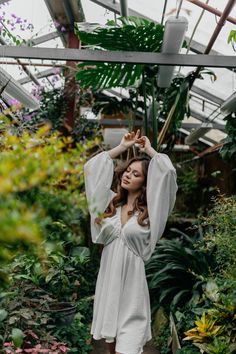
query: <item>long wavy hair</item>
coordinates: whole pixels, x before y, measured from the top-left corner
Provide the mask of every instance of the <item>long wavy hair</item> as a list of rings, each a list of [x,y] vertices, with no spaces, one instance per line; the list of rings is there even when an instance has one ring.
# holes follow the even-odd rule
[[[118,164],[115,170],[114,182],[113,183],[113,188],[117,194],[113,198],[109,204],[103,215],[103,218],[115,216],[116,212],[116,208],[123,205],[127,204],[128,191],[121,186],[121,179],[123,174],[126,170],[132,163],[137,161],[141,161],[143,174],[144,176],[144,181],[140,191],[140,193],[134,202],[134,206],[133,210],[129,211],[127,215],[133,215],[137,211],[139,212],[137,220],[139,225],[144,226],[149,225],[148,213],[147,204],[146,194],[147,176],[148,168],[150,160],[147,156],[136,156],[123,163]],[[97,217],[96,222],[100,223],[101,219]],[[143,222],[146,220],[146,223]]]

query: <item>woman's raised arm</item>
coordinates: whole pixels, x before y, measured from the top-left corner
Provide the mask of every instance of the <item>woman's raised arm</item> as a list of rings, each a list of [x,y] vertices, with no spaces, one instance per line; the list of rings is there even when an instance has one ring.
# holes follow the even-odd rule
[[[136,133],[132,131],[131,133],[126,133],[123,137],[119,145],[112,149],[107,151],[112,159],[116,158],[118,156],[136,143],[140,134],[140,130],[138,129]]]

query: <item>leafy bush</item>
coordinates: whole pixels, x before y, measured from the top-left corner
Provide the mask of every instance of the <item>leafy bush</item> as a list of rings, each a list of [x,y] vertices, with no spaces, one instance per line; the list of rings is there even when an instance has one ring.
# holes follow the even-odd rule
[[[77,244],[84,242],[84,235],[80,226],[81,222],[86,223],[87,212],[85,196],[83,192],[83,167],[86,157],[86,149],[94,146],[94,142],[86,142],[83,146],[79,143],[72,149],[72,139],[60,137],[56,133],[48,135],[48,127],[44,127],[32,136],[26,133],[18,137],[10,135],[6,132],[0,136],[0,149],[1,153],[0,172],[1,176],[0,193],[0,218],[3,229],[0,235],[0,265],[4,266],[19,251],[29,248],[31,253],[37,253],[43,258],[42,241],[46,239],[53,241],[66,239]],[[6,281],[6,270],[0,273],[2,280]]]
[[[195,319],[195,327],[183,332],[186,336],[183,340],[192,341],[195,346],[199,348],[201,352],[205,352],[210,354],[214,353],[219,354],[234,353],[236,349],[235,321],[236,319],[236,304],[235,281],[227,281],[218,286],[216,282],[212,281],[207,284],[207,285],[202,298],[196,306],[192,310],[196,313],[202,310],[202,314]]]
[[[201,218],[201,224],[204,234],[204,239],[200,246],[204,251],[213,250],[217,264],[216,275],[220,272],[221,276],[227,278],[235,278],[236,274],[236,199],[234,196],[230,197],[219,196],[214,199],[213,208],[209,211],[207,216]]]
[[[181,233],[183,240],[176,238],[169,240],[163,239],[158,242],[155,252],[146,265],[146,269],[149,288],[151,292],[153,311],[161,305],[165,307],[169,311],[174,309],[178,305],[184,304],[195,296],[200,296],[202,292],[202,286],[210,272],[211,260],[209,254],[203,250],[199,250],[195,248],[195,240],[190,238],[186,234]]]

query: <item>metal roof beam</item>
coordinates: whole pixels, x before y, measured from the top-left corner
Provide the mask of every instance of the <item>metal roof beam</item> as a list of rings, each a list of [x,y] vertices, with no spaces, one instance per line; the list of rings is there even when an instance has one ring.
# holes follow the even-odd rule
[[[24,71],[29,78],[37,85],[39,85],[39,83],[37,79],[31,71],[24,65],[23,65],[19,59],[13,56],[14,59],[16,60],[17,64],[21,66],[23,71]],[[0,36],[0,44],[3,46],[7,45],[6,44],[5,40]]]
[[[225,101],[219,97],[214,95],[211,93],[200,88],[196,86],[194,86],[191,88],[191,92],[192,91],[197,94],[217,104],[220,106],[221,106],[221,104]]]
[[[59,37],[59,32],[55,31],[56,32],[52,32],[48,34],[41,36],[37,38],[33,38],[32,40],[28,41],[29,44],[33,46],[37,46],[38,45],[54,39]]]
[[[120,15],[120,8],[119,3],[112,3],[111,1],[107,0],[89,0],[96,4],[101,6],[115,13]],[[198,42],[194,40],[191,41],[190,50],[193,52],[197,54],[203,54],[206,48],[205,46]],[[143,18],[147,19],[155,23],[157,23],[157,21],[156,21],[151,18],[131,9],[129,9],[129,15]],[[217,51],[213,50],[209,52],[213,55],[221,55],[221,53]],[[186,41],[190,41],[190,37],[185,37]]]
[[[37,79],[38,79],[51,76],[53,75],[57,75],[55,73],[55,69],[53,68],[51,69],[45,70],[41,72],[36,75]],[[25,84],[31,81],[31,79],[27,77],[23,78],[17,81],[21,84]]]
[[[195,118],[203,122],[213,123],[211,122],[213,121],[209,119],[207,115],[202,114],[199,112],[190,108],[190,115]],[[213,129],[218,129],[224,131],[225,129],[226,122],[225,124],[225,122],[219,123],[219,120],[218,122],[214,121],[214,124],[218,127]]]
[[[73,49],[69,48],[64,49],[58,48],[46,48],[24,47],[16,47],[4,45],[0,47],[0,56],[5,58],[10,57],[20,58],[53,60],[84,61],[119,63],[146,64],[175,65],[185,66],[208,67],[229,67],[236,68],[235,56],[196,55],[176,54],[168,54],[144,52],[122,51],[101,51]]]

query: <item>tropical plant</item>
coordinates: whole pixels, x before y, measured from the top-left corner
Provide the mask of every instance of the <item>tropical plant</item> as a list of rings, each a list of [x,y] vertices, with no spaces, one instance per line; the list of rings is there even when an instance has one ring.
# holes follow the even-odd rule
[[[99,25],[89,26],[89,29],[84,28],[83,25],[77,24],[75,32],[82,42],[96,49],[107,50],[141,51],[146,52],[160,52],[164,29],[162,25],[154,23],[144,19],[134,17],[124,18],[120,17],[117,21],[109,21],[105,27],[99,27]],[[141,79],[142,73],[145,72],[145,65],[137,64],[107,63],[87,62],[83,63],[77,65],[78,70],[75,77],[81,83],[82,87],[90,87],[94,90],[116,87],[130,87],[139,84]]]
[[[196,77],[191,73],[185,77],[176,77],[168,89],[162,89],[157,86],[158,65],[90,62],[79,63],[75,77],[79,82],[81,87],[96,91],[109,88],[118,87],[123,87],[129,89],[129,97],[121,100],[111,99],[107,102],[103,99],[97,99],[95,111],[100,106],[104,110],[114,111],[114,105],[117,104],[117,110],[119,106],[122,112],[127,109],[135,114],[138,107],[142,108],[145,116],[144,125],[146,135],[148,135],[148,107],[150,112],[151,118],[149,124],[153,131],[153,146],[157,149],[157,128],[163,125],[163,120],[168,120],[169,128],[168,125],[167,148],[169,149],[174,145],[175,139],[174,135],[179,127],[185,115],[189,116],[189,91]],[[144,19],[133,17],[124,18],[122,17],[114,21],[110,21],[103,27],[95,24],[90,26],[77,24],[75,32],[81,41],[95,50],[114,50],[152,52],[160,52],[162,43],[164,27],[160,24],[154,23]],[[202,73],[207,73],[214,76],[213,72],[202,70],[198,77],[202,79]],[[162,121],[158,118],[161,117]]]
[[[150,289],[153,307],[153,312],[158,306],[163,305],[168,312],[196,297],[200,297],[203,291],[202,287],[210,273],[211,261],[210,255],[205,251],[199,250],[195,248],[195,241],[182,232],[176,231],[181,235],[182,239],[176,238],[172,238],[171,240],[163,239],[159,241],[152,257],[146,264],[146,269],[149,288]]]
[[[217,346],[222,349],[222,353],[231,353],[235,347],[236,338],[234,330],[236,317],[235,283],[235,280],[225,280],[221,278],[214,279],[210,279],[204,286],[202,296],[191,303],[187,303],[184,307],[178,309],[174,314],[177,324],[177,328],[181,338],[181,343],[183,346],[183,353],[185,353],[184,349],[186,348],[187,353],[192,348],[192,344],[187,344],[187,342],[191,342],[204,353],[218,353]],[[225,351],[224,347],[229,347],[229,352]],[[188,337],[183,338],[182,333],[184,333]],[[194,324],[198,325],[193,328]],[[189,327],[191,329],[186,331]]]
[[[222,331],[222,326],[217,325],[215,324],[217,320],[212,318],[213,317],[207,316],[204,312],[201,318],[199,318],[195,321],[196,327],[185,332],[186,338],[185,336],[184,340],[191,340],[194,342],[203,342],[208,338],[212,339]]]

